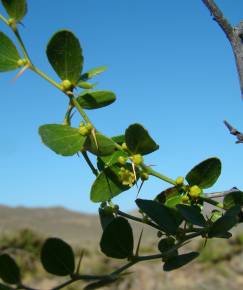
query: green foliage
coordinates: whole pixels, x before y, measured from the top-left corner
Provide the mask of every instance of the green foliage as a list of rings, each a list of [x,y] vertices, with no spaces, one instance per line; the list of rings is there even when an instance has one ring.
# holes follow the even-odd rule
[[[220,237],[225,234],[233,227],[238,223],[239,219],[239,214],[241,210],[240,206],[238,205],[236,206],[235,206],[226,211],[226,212],[221,218],[217,219],[215,223],[212,226],[209,232],[208,236],[211,237]]]
[[[133,234],[132,229],[130,225],[127,220],[121,217],[119,217],[114,219],[106,226],[104,230],[101,238],[100,245],[101,250],[106,256],[119,259],[123,259],[127,258],[132,257],[133,253]]]
[[[139,124],[133,124],[128,127],[125,132],[125,140],[128,148],[133,154],[137,154],[138,153],[142,155],[148,154],[153,152],[159,148],[159,147],[155,142],[150,136],[148,132],[144,127]]]
[[[21,280],[19,267],[11,256],[7,254],[0,254],[0,278],[5,282],[11,284],[19,284]]]
[[[12,18],[17,21],[21,21],[26,14],[27,12],[27,5],[26,0],[1,0],[2,3],[10,18]]]
[[[85,142],[86,138],[86,137],[82,136],[79,130],[79,129],[69,127],[69,126],[64,125],[52,124],[47,124],[49,125],[44,125],[39,128],[39,133],[41,137],[43,143],[56,153],[65,156],[71,156],[79,152],[82,148]]]
[[[109,274],[97,276],[87,275],[79,275],[81,257],[75,272],[75,258],[73,250],[70,245],[58,238],[48,238],[41,249],[41,261],[45,271],[58,276],[70,276],[70,281],[53,289],[60,289],[65,285],[80,280],[93,280],[85,288],[86,290],[99,288],[114,282],[120,278],[122,272],[136,263],[157,258],[164,262],[163,271],[171,271],[183,266],[195,259],[199,254],[195,252],[180,255],[178,250],[194,237],[211,238],[215,237],[227,239],[231,237],[230,231],[235,225],[243,220],[243,213],[241,209],[243,202],[243,194],[240,190],[229,193],[224,199],[222,204],[203,191],[214,185],[221,173],[221,161],[215,157],[203,161],[197,165],[184,177],[180,176],[174,180],[156,171],[146,164],[143,156],[156,151],[159,147],[144,127],[137,123],[129,126],[121,135],[110,138],[99,131],[86,114],[86,110],[98,109],[112,104],[116,99],[116,95],[109,90],[101,91],[92,91],[96,85],[87,82],[107,69],[104,67],[98,67],[83,73],[83,54],[79,40],[71,31],[61,30],[54,34],[48,43],[46,51],[49,62],[61,80],[59,84],[33,65],[20,35],[17,25],[23,18],[27,11],[26,0],[1,0],[10,18],[6,19],[0,14],[0,18],[13,32],[25,58],[21,58],[15,45],[4,33],[0,31],[0,72],[11,71],[23,66],[21,75],[26,69],[30,69],[60,90],[68,99],[68,104],[63,124],[49,124],[39,127],[39,133],[44,144],[56,153],[65,156],[70,156],[81,153],[95,176],[90,193],[91,202],[102,203],[99,209],[100,222],[103,231],[100,243],[101,250],[106,256],[119,259],[128,259],[127,263]],[[112,199],[136,184],[139,193],[144,183],[148,180],[151,175],[173,186],[166,188],[152,200],[137,199],[136,203],[139,209],[140,217],[124,213],[114,204]],[[139,255],[142,232],[140,235],[138,244],[134,254],[134,242],[133,231],[128,219],[145,224],[156,229],[159,240],[157,243],[159,254],[144,256]],[[3,252],[0,256],[0,277],[6,284],[20,284],[20,270],[16,263],[10,255]],[[81,119],[79,128],[72,127],[72,117],[75,112],[79,112]],[[213,204],[214,208],[208,215],[203,212],[205,203]],[[26,234],[26,240],[22,242],[22,247],[28,247],[32,236]],[[97,168],[89,158],[88,152],[96,156],[97,162]],[[0,284],[0,289],[7,290],[8,286]],[[25,285],[18,285],[25,290],[30,290]],[[36,246],[40,247],[39,239]]]
[[[85,91],[78,96],[77,100],[79,104],[83,109],[87,109],[89,110],[101,108],[109,105],[113,103],[116,99],[116,97],[114,93],[110,91]]]
[[[112,165],[112,166],[106,168],[98,175],[91,188],[90,197],[93,202],[101,202],[108,201],[122,192],[127,190],[130,189],[130,185],[124,185],[120,179],[119,174],[120,170],[121,170],[120,166],[116,165]]]
[[[88,136],[85,143],[84,144],[84,149],[90,152],[95,155],[100,156],[104,156],[112,154],[116,149],[116,143],[111,139],[99,133],[93,133]]]
[[[68,80],[74,85],[76,85],[80,77],[81,72],[83,67],[83,59],[82,50],[79,41],[73,33],[67,30],[61,30],[54,34],[50,40],[47,47],[46,51],[48,59],[53,68],[59,77],[63,80]]]
[[[17,49],[13,43],[4,33],[0,31],[0,72],[4,72],[8,71],[15,70],[19,67],[18,62],[18,61],[20,58],[20,56],[17,50]]]
[[[186,175],[186,179],[189,185],[191,186],[196,185],[203,189],[209,188],[210,187],[214,185],[221,173],[221,161],[217,158],[210,158],[206,160],[205,160],[197,165]]]
[[[189,263],[193,260],[199,256],[199,253],[195,252],[191,252],[191,253],[184,254],[176,256],[170,258],[164,263],[163,268],[164,271],[169,271],[177,269]]]
[[[81,75],[80,79],[83,81],[86,81],[93,78],[94,77],[102,73],[107,70],[107,67],[105,66],[102,66],[92,69]]]
[[[190,223],[201,227],[205,227],[206,225],[206,221],[204,217],[200,212],[200,208],[197,206],[189,206],[181,204],[178,204],[177,207],[178,210],[185,220]]]
[[[136,199],[136,203],[142,212],[143,212],[156,223],[160,226],[163,231],[168,234],[175,234],[181,222],[181,218],[177,216],[175,210],[167,207],[160,203],[156,201],[150,200]]]
[[[68,244],[60,239],[56,238],[48,238],[45,242],[42,248],[41,253],[41,260],[42,264],[46,271],[52,274],[59,276],[64,276],[73,274],[75,269],[75,260],[73,251],[69,244]]]

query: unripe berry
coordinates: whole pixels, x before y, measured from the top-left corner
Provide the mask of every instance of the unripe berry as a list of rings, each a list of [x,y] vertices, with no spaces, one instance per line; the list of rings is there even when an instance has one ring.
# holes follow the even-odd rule
[[[143,162],[143,158],[140,154],[136,154],[130,157],[130,158],[134,164],[138,166],[139,165]]]
[[[122,144],[122,149],[126,151],[128,148],[125,142],[123,143]]]
[[[93,125],[90,123],[88,123],[84,126],[90,131],[93,129]]]
[[[189,199],[190,198],[186,195],[183,195],[181,199],[182,203],[188,203]]]
[[[189,191],[189,195],[193,198],[198,198],[200,195],[202,191],[201,188],[196,185],[193,185],[195,186],[190,187]]]
[[[89,133],[88,129],[84,126],[83,126],[79,128],[79,133],[83,136],[87,136]]]
[[[175,181],[176,181],[176,185],[180,185],[178,186],[183,185],[184,179],[184,177],[180,176],[178,177],[177,177]]]
[[[19,67],[23,66],[27,64],[27,60],[25,59],[19,59],[17,62],[17,63]]]
[[[118,157],[118,161],[121,165],[125,165],[126,164],[127,158],[122,156],[120,156]]]
[[[146,172],[144,171],[140,173],[140,177],[142,181],[145,181],[149,179],[149,174]]]
[[[73,87],[72,83],[68,80],[63,80],[61,84],[62,90],[64,91],[68,91],[72,89]]]

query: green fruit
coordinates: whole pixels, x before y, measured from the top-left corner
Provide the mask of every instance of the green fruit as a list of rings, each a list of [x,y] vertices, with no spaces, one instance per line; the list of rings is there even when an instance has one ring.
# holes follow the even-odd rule
[[[118,159],[118,163],[122,164],[120,165],[125,165],[126,164],[127,158],[122,156],[119,156]]]
[[[184,181],[184,177],[180,176],[175,179],[177,180],[175,180],[177,185],[183,185]]]
[[[63,80],[61,84],[62,90],[65,91],[70,91],[73,87],[72,83],[68,80]]]
[[[89,133],[88,129],[84,126],[83,126],[79,128],[79,131],[82,136],[87,136]]]
[[[27,60],[25,59],[19,59],[17,62],[17,63],[19,67],[24,66],[27,64]]]
[[[130,158],[134,164],[138,166],[139,165],[142,163],[143,163],[143,158],[140,154],[136,154],[130,157]]]
[[[140,177],[142,181],[145,181],[149,179],[149,174],[146,172],[144,171],[140,173]]]
[[[196,185],[195,185],[191,187],[190,187],[189,191],[189,195],[193,198],[198,198],[201,194],[202,191],[201,188]]]
[[[123,143],[122,144],[122,149],[126,151],[128,148],[125,142]]]

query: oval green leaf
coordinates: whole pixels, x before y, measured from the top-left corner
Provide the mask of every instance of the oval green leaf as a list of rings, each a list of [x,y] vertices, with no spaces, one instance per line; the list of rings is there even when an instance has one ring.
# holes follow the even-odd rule
[[[22,20],[25,15],[26,15],[27,11],[27,5],[26,0],[1,0],[4,7],[10,18],[12,18],[18,21]]]
[[[84,144],[84,148],[88,151],[97,156],[103,156],[110,155],[114,153],[116,149],[116,144],[112,139],[105,136],[99,133],[91,133],[87,138],[85,143]],[[94,136],[95,134],[95,138]]]
[[[39,133],[44,144],[56,153],[65,156],[71,156],[75,154],[81,150],[85,142],[86,138],[80,134],[79,129],[75,128],[72,128],[66,125],[54,124],[46,124],[48,125],[44,125],[39,128]]]
[[[123,185],[121,181],[120,180],[119,175],[120,167],[116,165],[106,168],[98,175],[91,188],[90,197],[93,202],[99,202],[108,201],[122,192],[123,192],[127,190],[131,187],[127,185]]]
[[[212,238],[213,237],[222,237],[239,222],[239,215],[241,211],[241,207],[238,205],[236,206],[235,206],[226,211],[226,212],[221,218],[217,219],[215,223],[214,222],[208,233],[208,237]]]
[[[73,33],[67,30],[61,30],[54,34],[50,40],[47,46],[47,50],[46,51],[48,59],[53,68],[59,77],[63,80],[68,80],[74,85],[76,85],[83,67],[83,60],[82,49],[80,45],[79,41]]]
[[[160,203],[156,201],[152,200],[137,199],[136,202],[137,206],[150,218],[157,224],[158,224],[165,233],[170,234],[175,234],[181,222],[181,221],[182,220],[177,218],[175,210],[171,208],[169,208]]]
[[[203,189],[209,188],[210,187],[214,185],[221,173],[221,161],[217,158],[213,157],[206,160],[205,160],[197,165],[186,175],[186,179],[189,185],[191,186],[196,185]]]
[[[105,210],[106,209],[100,208],[99,209],[99,216],[101,225],[103,230],[106,228],[106,227],[115,217],[113,213],[113,212]]]
[[[100,91],[88,92],[86,91],[84,92],[78,96],[77,100],[79,104],[82,108],[92,110],[92,109],[96,109],[107,106],[113,103],[116,99],[116,97],[114,93],[110,91]]]
[[[189,253],[180,255],[170,258],[164,263],[163,268],[164,271],[169,271],[177,269],[187,264],[199,256],[199,253],[195,252],[193,252]]]
[[[80,79],[84,81],[86,81],[93,78],[94,77],[102,73],[107,70],[107,67],[105,66],[101,66],[90,70],[83,74],[82,75]]]
[[[145,155],[153,152],[159,149],[159,145],[157,145],[153,139],[150,136],[148,132],[142,125],[138,124],[133,124],[128,127],[125,132],[125,138],[128,149],[134,154],[139,153],[137,154]]]
[[[100,243],[100,246],[101,250],[106,256],[119,259],[123,259],[131,257],[133,254],[133,245],[134,247],[133,234],[132,229],[129,223],[126,219],[122,217],[118,217],[112,221],[108,224],[103,232]]]
[[[68,244],[62,240],[57,238],[48,238],[45,242],[41,250],[41,262],[45,270],[50,273],[59,276],[64,276],[73,274],[75,269],[75,259],[73,251],[70,245]]]
[[[200,211],[199,207],[195,206],[189,206],[181,204],[178,204],[177,207],[178,210],[183,217],[186,221],[195,225],[202,227],[206,226],[206,221],[204,217],[200,212]]]
[[[20,274],[20,270],[18,266],[14,260],[7,254],[1,254],[0,257],[0,277],[5,283],[12,284],[19,284],[21,280]]]
[[[4,72],[8,71],[15,70],[19,67],[18,63],[17,63],[20,58],[20,56],[15,45],[13,43],[3,32],[0,32],[0,72]]]

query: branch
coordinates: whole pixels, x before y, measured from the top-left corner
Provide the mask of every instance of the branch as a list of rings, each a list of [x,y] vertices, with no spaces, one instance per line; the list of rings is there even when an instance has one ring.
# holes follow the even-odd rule
[[[227,127],[230,133],[231,134],[235,136],[236,136],[237,140],[236,142],[237,144],[239,143],[243,143],[243,134],[233,127],[226,121],[224,121],[225,126]]]
[[[229,190],[224,191],[220,192],[211,193],[206,196],[209,198],[217,198],[224,197],[229,194],[232,193],[239,192],[240,190],[236,187],[234,187]]]
[[[240,22],[239,26],[233,27],[224,16],[222,12],[213,0],[202,0],[202,1],[208,9],[213,16],[213,18],[218,24],[224,32],[230,43],[232,47],[235,58],[240,83],[241,93],[242,99],[243,97],[243,22]]]

